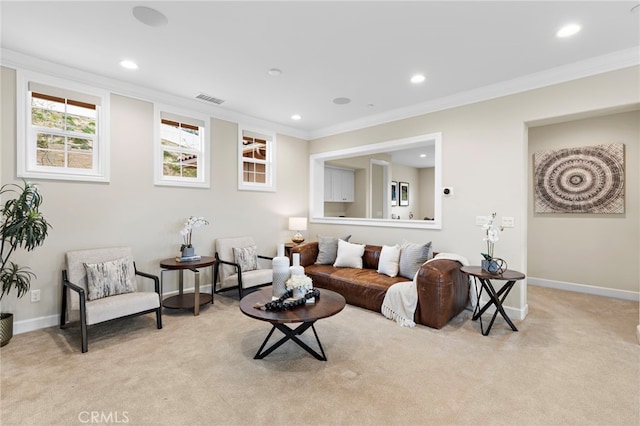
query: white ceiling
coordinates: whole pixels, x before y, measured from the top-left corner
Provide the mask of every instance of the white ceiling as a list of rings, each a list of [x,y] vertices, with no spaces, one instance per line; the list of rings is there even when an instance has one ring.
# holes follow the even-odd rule
[[[1,48],[16,52],[149,89],[191,99],[201,92],[226,101],[220,106],[211,109],[266,121],[315,137],[349,123],[377,120],[467,93],[577,63],[601,58],[616,59],[615,54],[637,52],[640,44],[640,15],[636,1],[462,2],[458,1],[368,2],[269,2],[159,1],[1,2]],[[146,26],[133,17],[132,8],[139,5],[155,8],[168,18],[168,25],[157,27]],[[556,39],[555,32],[568,22],[578,22],[583,30],[570,39]],[[119,61],[126,58],[139,63],[138,71],[121,69]],[[408,81],[415,72],[427,75],[426,82],[415,86]],[[331,101],[338,96],[352,99],[350,104],[336,105]],[[279,78],[268,75],[271,67],[283,70]],[[290,119],[294,112],[303,116],[298,122]]]

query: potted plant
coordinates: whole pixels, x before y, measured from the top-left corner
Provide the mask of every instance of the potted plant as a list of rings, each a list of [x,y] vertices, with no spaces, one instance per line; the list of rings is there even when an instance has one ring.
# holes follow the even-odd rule
[[[0,272],[0,284],[2,288],[0,300],[14,288],[17,298],[21,298],[29,291],[31,280],[35,275],[27,266],[22,267],[9,260],[11,256],[18,247],[30,251],[43,244],[50,225],[38,210],[43,200],[38,188],[35,184],[23,180],[23,186],[16,184],[5,184],[0,189],[0,196],[11,195],[16,196],[6,201],[2,207],[0,221],[0,228],[2,239],[0,254],[2,265]],[[13,335],[13,313],[0,313],[0,346],[7,344]]]
[[[183,239],[183,242],[180,248],[182,258],[183,257],[190,257],[195,255],[195,250],[192,244],[192,235],[193,229],[204,225],[208,225],[210,223],[202,217],[190,216],[185,223],[183,228],[180,233]]]

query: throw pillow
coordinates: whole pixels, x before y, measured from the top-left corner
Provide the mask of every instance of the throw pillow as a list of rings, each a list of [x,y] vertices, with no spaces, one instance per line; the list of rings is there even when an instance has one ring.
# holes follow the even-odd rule
[[[379,263],[377,271],[378,273],[386,275],[390,277],[397,277],[399,269],[400,250],[400,246],[396,244],[397,245],[392,246],[388,246],[384,245],[382,248],[379,259]]]
[[[258,269],[257,256],[257,246],[255,245],[239,248],[233,248],[235,262],[239,265],[242,271],[250,271]]]
[[[338,242],[339,238],[326,236],[317,235],[318,243],[318,254],[315,264],[326,264],[331,265],[335,262],[337,255],[338,246]],[[348,242],[349,238],[350,240],[351,235],[339,239]]]
[[[338,241],[337,257],[333,266],[336,267],[346,267],[362,269],[363,263],[362,257],[365,250],[365,245],[349,243],[343,240]]]
[[[136,291],[135,270],[132,259],[127,258],[119,258],[114,260],[98,263],[90,264],[84,263],[85,270],[87,275],[87,300],[94,300],[114,295],[128,293]]]
[[[399,275],[409,279],[413,279],[416,273],[423,263],[430,259],[432,256],[432,252],[431,241],[425,244],[419,243],[413,243],[405,241],[401,246],[401,250],[399,264]]]

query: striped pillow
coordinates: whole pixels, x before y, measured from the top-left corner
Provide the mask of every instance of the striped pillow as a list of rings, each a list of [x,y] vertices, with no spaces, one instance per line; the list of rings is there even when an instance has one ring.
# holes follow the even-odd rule
[[[250,271],[258,269],[257,256],[257,246],[255,245],[239,248],[234,247],[233,249],[235,261],[240,267],[241,271]]]
[[[128,293],[136,291],[135,268],[131,259],[123,258],[100,263],[90,264],[84,263],[87,279],[87,300],[94,300],[119,294]]]
[[[399,266],[399,275],[412,280],[419,269],[426,261],[433,257],[431,242],[424,244],[404,241],[401,247]]]

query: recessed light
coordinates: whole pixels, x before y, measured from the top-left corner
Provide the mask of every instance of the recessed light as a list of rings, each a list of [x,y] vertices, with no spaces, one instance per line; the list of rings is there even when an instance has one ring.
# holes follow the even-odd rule
[[[279,69],[275,68],[272,68],[268,70],[269,75],[276,77],[276,76],[280,76],[282,73],[283,72]]]
[[[347,104],[351,102],[351,99],[344,97],[338,97],[334,99],[333,98],[333,103],[338,105],[342,105]]]
[[[572,36],[579,32],[581,30],[581,26],[577,24],[569,24],[564,26],[557,31],[556,36],[559,38],[564,38]]]
[[[160,12],[154,9],[147,7],[141,6],[137,6],[132,9],[132,12],[135,18],[142,23],[149,26],[156,27],[162,26],[167,24],[168,20],[166,16]]]
[[[410,83],[418,84],[424,82],[426,78],[424,75],[420,74],[413,75],[410,80],[412,82]]]
[[[425,154],[420,154],[420,158],[425,158],[428,156]]]
[[[138,69],[138,65],[134,62],[130,60],[122,60],[121,62],[120,60],[120,65],[124,68],[132,70],[137,69]]]
[[[303,117],[302,116],[298,114],[295,114],[291,116],[291,119],[294,120],[299,120]]]

